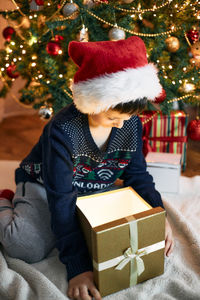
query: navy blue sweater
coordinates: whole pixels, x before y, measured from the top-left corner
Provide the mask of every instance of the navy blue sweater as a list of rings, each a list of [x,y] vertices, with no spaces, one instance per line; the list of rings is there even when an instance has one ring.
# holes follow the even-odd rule
[[[56,247],[58,247],[60,260],[66,265],[68,277],[68,280],[81,273],[87,271],[92,270],[92,263],[78,220],[76,213],[76,201],[77,195],[101,190],[113,185],[116,179],[119,178],[124,180],[124,186],[131,186],[153,207],[159,206],[163,207],[161,196],[155,189],[152,178],[146,170],[146,164],[142,152],[142,126],[138,117],[134,116],[129,120],[124,122],[124,126],[120,129],[112,128],[111,133],[107,147],[105,151],[101,151],[95,143],[90,132],[87,115],[80,113],[72,103],[62,110],[46,125],[42,134],[38,142],[27,157],[21,162],[20,167],[16,171],[16,183],[29,181],[42,183],[46,189],[51,215],[51,219],[52,229],[56,237]]]

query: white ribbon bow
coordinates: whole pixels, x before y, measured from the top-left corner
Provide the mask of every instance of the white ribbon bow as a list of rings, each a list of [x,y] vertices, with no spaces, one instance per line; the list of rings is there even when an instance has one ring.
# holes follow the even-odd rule
[[[145,269],[144,263],[141,257],[140,256],[147,254],[145,249],[138,250],[134,253],[131,247],[124,252],[124,258],[122,258],[122,260],[115,268],[116,270],[120,270],[124,268],[129,262],[135,260],[137,269],[137,274],[138,276],[143,273],[143,272]]]

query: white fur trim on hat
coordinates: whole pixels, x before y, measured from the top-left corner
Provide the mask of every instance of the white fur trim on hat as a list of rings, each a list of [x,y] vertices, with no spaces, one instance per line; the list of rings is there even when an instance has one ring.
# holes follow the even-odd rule
[[[74,102],[78,110],[84,113],[91,114],[97,114],[108,109],[113,107],[120,103],[125,103],[130,101],[134,101],[145,97],[150,100],[154,100],[161,92],[162,90],[157,73],[158,72],[154,64],[150,63],[143,67],[139,67],[134,69],[130,68],[124,69],[126,70],[115,72],[117,73],[106,74],[102,76],[91,79],[73,84],[72,89],[73,90]]]

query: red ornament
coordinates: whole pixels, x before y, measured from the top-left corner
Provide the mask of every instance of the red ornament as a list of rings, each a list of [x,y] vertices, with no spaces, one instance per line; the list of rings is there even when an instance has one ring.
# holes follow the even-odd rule
[[[194,29],[192,29],[187,32],[187,36],[189,40],[192,44],[198,41],[199,39],[199,34],[198,30]]]
[[[14,28],[13,28],[9,26],[4,29],[2,35],[3,33],[3,37],[7,40],[6,41],[10,42],[10,41],[12,37],[12,36],[15,32]]]
[[[165,99],[166,97],[166,93],[164,89],[163,88],[159,96],[155,98],[156,99],[152,102],[157,103],[162,103]]]
[[[64,40],[64,37],[60,35],[55,35],[55,42],[58,42]]]
[[[49,54],[53,56],[54,56],[58,55],[60,50],[61,50],[61,46],[60,46],[59,42],[54,41],[50,41],[50,43],[49,41],[46,47],[46,50],[48,53]]]
[[[7,74],[10,78],[15,78],[19,77],[20,73],[15,71],[16,70],[16,66],[17,65],[13,64],[9,66],[8,66],[6,70]]]
[[[188,136],[191,140],[200,141],[200,121],[198,118],[195,120],[190,121],[187,127],[187,132]]]
[[[36,4],[39,6],[43,6],[44,4],[44,0],[35,0]]]

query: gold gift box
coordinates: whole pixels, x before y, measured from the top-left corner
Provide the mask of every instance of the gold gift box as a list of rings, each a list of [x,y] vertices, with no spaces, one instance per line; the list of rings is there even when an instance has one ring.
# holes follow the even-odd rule
[[[80,197],[77,198],[77,211],[81,227],[83,231],[91,257],[93,261],[94,279],[95,283],[101,294],[103,296],[116,292],[142,282],[146,280],[162,274],[164,270],[165,225],[165,210],[160,207],[153,208],[130,187],[126,187],[112,191]]]

